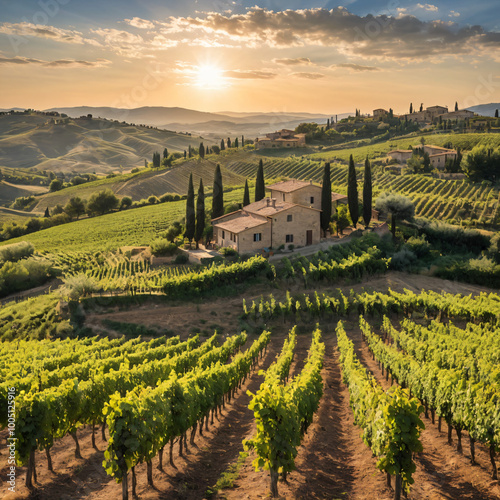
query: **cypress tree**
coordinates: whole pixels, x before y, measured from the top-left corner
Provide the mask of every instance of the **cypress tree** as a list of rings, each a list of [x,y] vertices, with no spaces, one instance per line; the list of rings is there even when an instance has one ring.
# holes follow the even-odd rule
[[[186,222],[185,224],[186,228],[184,236],[191,241],[195,234],[195,228],[196,224],[195,215],[194,192],[193,181],[192,174],[190,174],[186,204]]]
[[[262,200],[265,196],[265,187],[264,178],[263,165],[263,161],[264,160],[260,159],[259,165],[256,178],[255,193],[255,200],[256,202]]]
[[[145,160],[145,167],[147,170],[148,166],[148,162],[146,158]]]
[[[239,144],[238,137],[236,137],[234,142],[234,146],[235,148],[239,148]]]
[[[227,141],[227,147],[228,149],[232,147],[231,144],[231,140],[228,136]]]
[[[198,242],[202,237],[204,232],[205,226],[205,199],[203,181],[200,177],[200,182],[196,204],[196,217],[195,240],[198,249]]]
[[[353,224],[355,229],[359,218],[359,208],[358,193],[356,173],[355,166],[352,154],[351,153],[349,162],[348,181],[348,203],[349,211]]]
[[[243,148],[245,145],[245,140],[243,135],[242,134],[241,141],[241,147]]]
[[[220,151],[225,150],[225,144],[224,139],[221,139],[220,150],[222,150]]]
[[[205,148],[203,142],[201,142],[199,148],[199,157],[203,159],[205,155]]]
[[[243,202],[243,207],[249,205],[250,203],[250,196],[249,191],[248,182],[246,179],[245,184]]]
[[[212,219],[214,219],[224,215],[223,189],[222,176],[219,163],[217,164],[214,176],[213,190],[212,209],[211,215]]]
[[[455,111],[458,111],[458,104],[459,103],[455,102]]]
[[[184,151],[184,159],[188,158],[187,157],[187,153],[185,149]]]
[[[326,232],[329,226],[331,220],[332,212],[332,201],[331,180],[330,163],[325,163],[323,179],[322,187],[321,202],[321,227],[323,231],[325,238],[326,236]]]
[[[372,187],[371,166],[367,156],[365,163],[364,177],[363,190],[363,219],[366,227],[368,227],[370,223],[372,214]]]
[[[412,114],[413,112],[413,107],[412,103],[410,103],[409,114]]]
[[[44,218],[50,218],[50,214],[49,209],[47,206],[44,214]]]
[[[497,108],[495,111],[495,118],[498,118],[499,116],[499,111]]]
[[[164,148],[163,153],[163,157],[164,159],[168,158],[168,149],[166,148]]]

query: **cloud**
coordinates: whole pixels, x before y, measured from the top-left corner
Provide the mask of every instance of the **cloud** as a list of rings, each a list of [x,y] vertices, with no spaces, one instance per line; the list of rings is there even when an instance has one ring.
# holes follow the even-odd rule
[[[296,72],[291,75],[300,78],[304,78],[314,80],[320,79],[325,77],[325,75],[321,73],[303,72]]]
[[[108,49],[113,51],[120,55],[123,55],[127,57],[136,57],[134,58],[142,57],[142,50],[144,47],[144,40],[141,35],[133,34],[127,31],[114,29],[115,28],[99,28],[91,31],[102,38],[104,44]]]
[[[340,54],[384,60],[422,60],[430,58],[455,57],[473,53],[485,55],[483,50],[486,44],[490,45],[493,32],[489,32],[479,25],[460,28],[452,22],[434,21],[423,21],[414,16],[399,14],[395,17],[384,15],[375,15],[359,16],[351,13],[344,8],[337,8],[329,10],[322,8],[280,11],[276,12],[263,8],[255,7],[242,14],[207,13],[199,17],[171,17],[167,23],[162,23],[162,29],[170,34],[183,33],[185,38],[190,33],[196,37],[209,39],[214,36],[222,36],[241,46],[252,47],[268,46],[279,48],[310,46],[314,45],[334,48]],[[491,51],[486,55],[493,56],[495,52],[491,46]],[[433,8],[432,4],[422,4],[427,8]]]
[[[229,78],[238,79],[262,79],[266,80],[275,78],[278,74],[271,72],[267,71],[251,70],[229,70],[224,72],[224,76]]]
[[[55,68],[91,68],[104,67],[110,65],[111,61],[104,59],[98,59],[95,61],[91,61],[68,59],[63,59],[52,61],[46,61],[38,59],[22,57],[17,56],[13,58],[0,57],[0,65],[24,65],[33,64],[40,65],[44,67]]]
[[[37,25],[25,22],[19,23],[2,23],[0,26],[0,33],[22,37],[30,36],[49,39],[58,42],[66,43],[100,45],[96,40],[85,38],[82,33],[74,30],[70,30],[62,29],[51,26],[41,25]]]
[[[451,10],[449,16],[450,17],[459,17],[461,14],[458,12]]]
[[[289,58],[277,59],[273,59],[273,62],[277,64],[290,66],[297,65],[311,65],[313,64],[309,58],[308,58],[302,57],[304,58]]]
[[[134,17],[131,19],[125,19],[125,22],[129,24],[131,26],[142,29],[153,29],[154,27],[154,23],[150,21],[142,19],[138,17]]]
[[[438,11],[438,7],[431,4],[421,4],[419,3],[415,6],[418,8],[428,11],[436,12]]]
[[[351,69],[356,72],[371,71],[379,71],[379,68],[374,66],[370,66],[362,65],[351,63],[342,63],[340,64],[332,65],[331,68],[337,68],[335,67],[343,68],[347,68]]]

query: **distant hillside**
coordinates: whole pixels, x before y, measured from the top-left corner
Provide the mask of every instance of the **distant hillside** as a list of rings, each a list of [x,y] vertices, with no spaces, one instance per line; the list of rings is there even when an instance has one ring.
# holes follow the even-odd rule
[[[12,184],[1,180],[0,185],[0,204],[4,204],[12,201],[19,197],[24,197],[42,193],[47,191],[47,187],[38,186],[22,185],[18,185]]]
[[[19,168],[34,168],[59,172],[90,173],[105,173],[128,170],[138,166],[144,166],[144,159],[151,160],[154,151],[162,151],[166,146],[171,152],[187,150],[190,145],[198,147],[201,138],[167,131],[135,126],[98,119],[89,119],[53,118],[39,114],[23,115],[0,115],[0,166]]]
[[[495,113],[496,110],[500,110],[500,103],[490,103],[486,104],[483,104],[467,108],[467,109],[476,113],[482,116],[487,116],[494,117]]]
[[[174,193],[185,195],[187,191],[190,173],[192,173],[196,191],[201,177],[207,191],[211,189],[215,170],[218,157],[210,158],[202,161],[195,159],[183,162],[179,166],[166,170],[154,171],[150,170],[133,174],[128,174],[75,186],[41,196],[37,198],[37,203],[33,210],[42,213],[47,207],[51,208],[58,204],[65,205],[70,198],[77,196],[83,199],[89,199],[92,194],[101,190],[110,189],[120,197],[129,196],[135,201],[146,199],[151,195],[160,196],[166,193]],[[225,187],[244,184],[245,178],[222,167],[223,182]]]
[[[302,122],[316,122],[325,123],[331,115],[320,114],[284,112],[262,113],[211,113],[175,107],[145,107],[130,109],[82,106],[80,107],[53,108],[45,111],[56,111],[75,117],[91,114],[95,117],[100,117],[137,124],[144,124],[177,131],[207,134],[211,134],[212,138],[221,138],[228,135],[243,134],[251,138],[282,128],[294,128]],[[339,119],[348,115],[341,114]]]

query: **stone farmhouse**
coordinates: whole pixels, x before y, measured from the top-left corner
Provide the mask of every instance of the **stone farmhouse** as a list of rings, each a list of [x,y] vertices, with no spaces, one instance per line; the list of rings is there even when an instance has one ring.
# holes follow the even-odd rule
[[[373,118],[376,120],[383,118],[389,114],[389,113],[387,110],[381,108],[373,110]]]
[[[306,134],[296,134],[293,130],[282,129],[282,130],[266,134],[266,138],[256,138],[255,145],[257,149],[272,148],[287,148],[306,147]]]
[[[250,204],[235,212],[227,214],[212,221],[214,232],[214,241],[217,246],[234,248],[239,253],[255,253],[271,247],[276,248],[282,245],[292,245],[299,247],[320,243],[321,232],[320,223],[321,187],[306,181],[290,180],[274,184],[267,187],[271,196]]]
[[[457,151],[453,149],[449,149],[433,145],[426,145],[420,146],[415,146],[414,149],[418,148],[423,149],[423,152],[429,154],[431,165],[435,168],[440,169],[444,169],[447,159],[455,159],[457,155]],[[387,153],[388,158],[395,160],[399,163],[404,164],[410,159],[413,154],[413,149],[407,150],[394,150]]]

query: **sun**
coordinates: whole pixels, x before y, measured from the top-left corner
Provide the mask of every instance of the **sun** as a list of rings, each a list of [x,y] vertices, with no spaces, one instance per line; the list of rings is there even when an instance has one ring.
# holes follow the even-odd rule
[[[213,65],[202,65],[197,67],[195,75],[195,85],[201,89],[210,90],[218,90],[223,88],[227,86],[228,82],[224,75],[224,71],[218,67]]]

